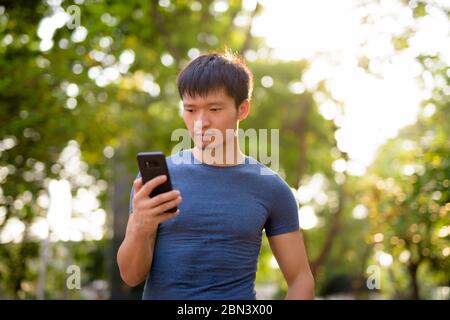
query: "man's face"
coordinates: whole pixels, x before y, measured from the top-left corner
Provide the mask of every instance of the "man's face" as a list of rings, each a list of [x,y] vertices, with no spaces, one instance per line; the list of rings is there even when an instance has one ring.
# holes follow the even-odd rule
[[[222,90],[213,91],[204,97],[197,95],[193,97],[187,95],[183,96],[183,118],[190,135],[197,147],[202,149],[218,147],[222,147],[221,143],[228,141],[234,137],[226,134],[226,130],[231,129],[236,130],[238,126],[238,121],[242,119],[242,111],[240,115],[236,107],[234,99],[227,94],[223,88]],[[215,132],[221,133],[222,139],[217,140],[210,135]]]

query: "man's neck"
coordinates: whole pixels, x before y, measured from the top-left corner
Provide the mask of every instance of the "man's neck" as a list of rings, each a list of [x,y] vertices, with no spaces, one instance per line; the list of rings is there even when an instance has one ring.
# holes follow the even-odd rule
[[[234,142],[227,147],[226,144],[221,146],[216,146],[212,148],[208,148],[202,149],[196,146],[191,150],[194,156],[198,161],[209,165],[216,166],[234,166],[245,162],[245,156],[240,149],[236,138]]]

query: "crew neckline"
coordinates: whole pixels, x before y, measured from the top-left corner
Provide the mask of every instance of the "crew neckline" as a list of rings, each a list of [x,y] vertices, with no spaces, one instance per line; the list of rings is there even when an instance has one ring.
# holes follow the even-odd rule
[[[186,150],[183,150],[183,152],[188,152],[190,155],[190,159],[192,164],[198,164],[204,167],[221,170],[222,169],[240,168],[248,164],[249,164],[249,158],[248,156],[244,154],[244,162],[239,163],[234,165],[226,166],[218,166],[212,165],[199,161],[194,155],[191,148]]]

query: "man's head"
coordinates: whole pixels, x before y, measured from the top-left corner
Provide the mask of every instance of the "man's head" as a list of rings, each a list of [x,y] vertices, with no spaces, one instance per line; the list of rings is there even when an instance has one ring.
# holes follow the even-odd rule
[[[178,75],[177,82],[179,94],[182,99],[186,96],[194,97],[198,95],[204,97],[213,92],[224,89],[227,95],[234,99],[236,108],[238,108],[245,99],[250,100],[253,87],[253,78],[252,74],[245,64],[242,58],[230,52],[223,53],[225,54],[212,53],[199,56],[188,64]]]
[[[222,54],[213,53],[200,56],[187,65],[178,76],[177,83],[180,96],[183,101],[183,118],[191,136],[197,146],[203,149],[207,146],[211,147],[219,144],[210,142],[210,138],[203,136],[208,129],[214,129],[222,132],[223,142],[228,141],[233,138],[226,134],[227,129],[237,130],[239,121],[246,118],[249,111],[253,82],[251,73],[239,56],[228,53]]]

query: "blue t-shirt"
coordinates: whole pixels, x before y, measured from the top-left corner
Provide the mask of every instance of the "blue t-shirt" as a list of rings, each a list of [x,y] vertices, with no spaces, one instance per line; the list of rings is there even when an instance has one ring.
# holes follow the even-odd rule
[[[151,268],[145,284],[143,299],[195,299],[199,300],[228,299],[256,299],[254,284],[263,228],[268,237],[299,230],[298,209],[297,202],[288,184],[277,174],[251,157],[246,156],[244,163],[226,167],[211,166],[200,162],[195,158],[190,150],[185,150],[166,158],[173,188],[180,191],[183,200],[179,205],[180,213],[177,217],[166,220],[159,225]],[[132,208],[133,188],[130,197],[130,213]]]

